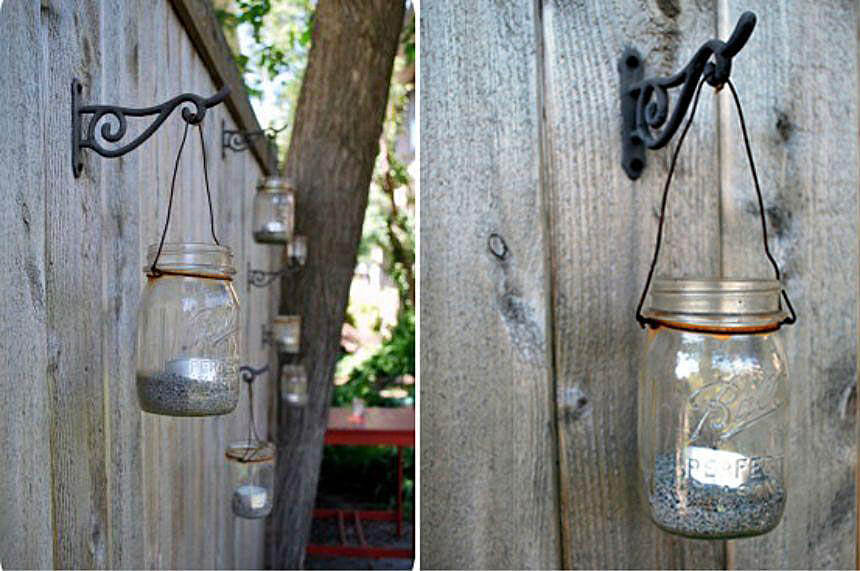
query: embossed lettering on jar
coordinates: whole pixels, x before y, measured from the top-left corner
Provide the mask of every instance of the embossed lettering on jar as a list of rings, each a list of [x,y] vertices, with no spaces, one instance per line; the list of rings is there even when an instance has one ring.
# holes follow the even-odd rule
[[[140,407],[147,412],[176,416],[199,416],[227,414],[235,408],[239,398],[239,376],[240,318],[238,298],[232,284],[233,266],[229,247],[197,243],[166,243],[161,251],[155,276],[149,273],[142,297],[138,317],[137,362],[137,391]],[[158,245],[149,246],[147,271],[158,253]]]
[[[653,521],[666,531],[692,538],[723,539],[760,535],[773,529],[782,518],[787,496],[785,481],[786,419],[788,405],[787,364],[779,330],[786,316],[780,305],[781,284],[776,280],[686,280],[658,279],[651,289],[650,306],[644,313],[649,322],[647,347],[639,383],[638,439],[644,503]]]

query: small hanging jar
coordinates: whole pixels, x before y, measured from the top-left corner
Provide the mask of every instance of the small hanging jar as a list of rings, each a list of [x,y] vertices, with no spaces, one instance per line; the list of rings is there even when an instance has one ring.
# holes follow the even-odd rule
[[[240,320],[239,302],[230,277],[235,273],[230,248],[198,243],[169,243],[164,245],[158,263],[161,276],[149,276],[143,292],[138,317],[137,368],[137,393],[141,408],[147,412],[176,416],[195,416],[227,414],[235,408],[239,395],[238,373],[240,338],[239,326]],[[149,247],[150,265],[155,257],[159,245]]]
[[[303,267],[307,259],[307,237],[303,235],[296,235],[294,234],[287,246],[285,253],[286,259],[286,263],[290,265],[294,264]]]
[[[275,450],[271,443],[252,439],[231,444],[225,453],[229,468],[229,475],[232,489],[231,502],[232,512],[238,517],[249,519],[258,519],[270,515],[273,506]]]
[[[297,315],[279,315],[272,319],[271,334],[272,338],[277,344],[280,351],[290,354],[295,354],[299,352],[300,346],[301,316]]]
[[[651,289],[651,305],[644,313],[650,324],[639,388],[639,453],[646,505],[653,521],[664,530],[692,538],[725,539],[762,534],[774,528],[782,517],[786,499],[784,463],[786,451],[788,388],[787,361],[778,329],[787,316],[780,306],[781,284],[776,280],[685,280],[657,279]]]
[[[235,408],[239,395],[240,310],[237,296],[232,284],[234,269],[231,248],[219,244],[214,229],[214,217],[207,176],[206,189],[209,200],[210,228],[214,244],[194,243],[164,243],[170,220],[170,207],[160,243],[149,246],[146,267],[147,282],[142,294],[138,314],[136,357],[136,383],[139,405],[146,412],[175,416],[199,416],[227,414]],[[177,169],[188,131],[187,123],[176,163]],[[170,191],[170,203],[172,207],[174,190],[173,184]],[[198,125],[203,145],[202,127]]]
[[[705,76],[699,81],[691,112],[672,158],[664,189],[655,249],[644,290],[637,307],[636,320],[649,330],[638,390],[638,451],[644,506],[655,524],[668,532],[696,539],[728,539],[761,535],[779,525],[787,497],[785,470],[787,438],[788,367],[779,329],[797,320],[781,281],[779,268],[769,249],[763,199],[738,96],[732,82],[727,82],[736,104],[758,202],[764,252],[774,271],[774,279],[657,279],[651,284],[659,255],[669,189],[682,143],[695,114]],[[650,287],[650,302],[643,310]]]
[[[275,176],[270,176],[262,178],[257,186],[253,207],[253,236],[256,242],[268,244],[288,244],[293,237],[295,204],[295,190],[292,184],[286,179]]]
[[[293,406],[303,406],[307,404],[308,400],[308,378],[304,366],[293,364],[286,364],[282,366],[280,379],[281,383],[281,396],[284,401]]]

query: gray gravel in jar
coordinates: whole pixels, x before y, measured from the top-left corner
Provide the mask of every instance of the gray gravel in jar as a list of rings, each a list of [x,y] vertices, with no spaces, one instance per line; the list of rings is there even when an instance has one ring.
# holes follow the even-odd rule
[[[284,231],[273,231],[260,230],[252,232],[254,239],[257,243],[286,244],[288,241],[287,233]]]
[[[250,484],[244,484],[235,489],[231,503],[233,512],[236,516],[248,519],[255,519],[266,517],[271,512],[272,506],[271,497],[266,488]]]
[[[667,531],[693,538],[708,539],[728,539],[762,534],[771,530],[779,523],[785,506],[786,494],[781,482],[763,472],[751,478],[740,488],[701,483],[687,478],[680,484],[676,481],[675,458],[671,455],[659,455],[656,462],[654,490],[649,499],[652,519],[658,526]]]
[[[150,413],[174,416],[203,416],[227,414],[235,409],[239,398],[238,380],[200,380],[174,373],[160,372],[149,375],[137,374],[137,391],[139,403],[143,410]]]

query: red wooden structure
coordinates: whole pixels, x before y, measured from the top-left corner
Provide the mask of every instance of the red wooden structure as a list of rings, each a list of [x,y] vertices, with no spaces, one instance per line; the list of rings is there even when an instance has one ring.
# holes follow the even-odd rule
[[[397,510],[371,510],[315,509],[314,518],[337,518],[341,545],[328,545],[312,544],[307,546],[307,553],[315,555],[371,557],[376,558],[413,558],[414,548],[407,549],[388,548],[369,546],[364,538],[361,520],[396,521],[398,537],[402,535],[403,523],[403,448],[414,447],[415,435],[414,408],[368,408],[360,422],[352,416],[351,408],[330,408],[327,430],[324,441],[328,445],[359,446],[373,446],[384,445],[397,447]],[[359,545],[346,544],[345,522],[348,517],[353,522],[359,541]]]

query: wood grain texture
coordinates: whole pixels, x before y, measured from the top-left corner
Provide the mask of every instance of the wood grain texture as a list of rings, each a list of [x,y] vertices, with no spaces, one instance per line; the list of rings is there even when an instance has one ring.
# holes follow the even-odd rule
[[[551,348],[552,336],[549,312],[548,237],[540,168],[540,24],[534,3],[467,2],[423,3],[421,17],[422,133],[421,196],[421,439],[422,564],[424,568],[553,568],[560,564],[560,548]]]
[[[8,568],[195,568],[256,567],[262,560],[264,535],[261,526],[249,527],[243,537],[241,559],[232,560],[233,534],[226,540],[231,515],[223,452],[230,435],[227,418],[181,420],[140,413],[134,389],[136,316],[147,246],[160,237],[173,163],[184,125],[176,113],[141,147],[120,159],[107,159],[85,151],[83,176],[73,179],[69,154],[69,85],[73,76],[83,80],[85,102],[147,107],[187,91],[208,94],[217,86],[197,46],[167,0],[148,2],[46,0],[42,2],[4,1],[0,15],[0,102],[11,111],[0,118],[0,190],[10,206],[0,213],[4,237],[0,258],[9,270],[0,277],[5,299],[0,308],[4,334],[0,343],[0,413],[6,420],[0,430],[0,444],[14,461],[0,475],[0,564]],[[253,197],[252,182],[264,169],[252,153],[233,154],[223,167],[219,150],[221,118],[234,130],[238,126],[230,109],[224,106],[209,111],[205,125],[212,185],[223,176],[230,180],[214,197],[218,223],[233,242],[237,267],[243,268],[246,254],[266,258],[267,251],[249,251],[244,218]],[[198,135],[192,129],[177,183],[177,208],[169,239],[207,239],[209,230]],[[245,318],[258,320],[269,311],[270,296],[261,296],[245,307]],[[129,138],[149,125],[146,120],[129,119]],[[246,354],[255,364],[269,356],[260,348]],[[266,423],[265,407],[260,403],[260,423]]]
[[[102,313],[102,241],[101,165],[90,156],[85,159],[85,173],[75,180],[69,167],[68,144],[69,117],[64,113],[46,113],[44,146],[57,152],[47,152],[44,161],[44,188],[46,199],[46,322],[48,341],[47,377],[51,395],[51,464],[53,483],[54,566],[58,568],[105,568],[109,566],[106,436],[107,423],[103,373],[102,325],[98,318]],[[41,82],[47,97],[43,104],[45,109],[68,109],[69,87],[73,74],[80,76],[86,95],[100,99],[108,90],[102,74],[104,38],[100,26],[78,26],[78,22],[100,22],[101,6],[97,0],[76,3],[58,2],[42,5],[42,28],[45,53],[49,55]]]
[[[570,3],[551,0],[544,3],[543,20],[546,99],[545,172],[551,210],[553,302],[564,566],[571,568],[722,568],[723,542],[695,542],[676,538],[656,529],[640,505],[635,422],[640,357],[645,336],[633,317],[651,259],[663,184],[668,170],[669,149],[648,153],[646,171],[637,182],[630,181],[621,169],[619,90],[617,62],[625,47],[631,44],[643,54],[647,75],[666,75],[680,68],[704,41],[716,35],[716,15],[714,3],[683,3],[676,12],[659,3],[635,1]],[[677,277],[719,273],[719,213],[717,141],[713,97],[704,92],[694,125],[689,134],[673,181],[663,246],[656,274]]]
[[[404,1],[378,0],[356,3],[339,0],[320,0],[316,7],[313,37],[297,108],[284,172],[298,187],[296,231],[308,237],[308,259],[302,271],[281,280],[280,313],[302,315],[302,363],[307,368],[309,404],[299,410],[281,411],[277,433],[278,455],[275,504],[271,524],[280,531],[269,548],[272,568],[296,568],[302,566],[310,531],[330,399],[350,285],[352,281],[369,188],[378,151],[391,74],[404,16]]]
[[[5,270],[0,273],[0,291],[4,292],[0,312],[0,413],[3,419],[0,428],[0,447],[9,461],[4,462],[0,476],[0,563],[7,568],[48,568],[53,566],[51,464],[51,398],[45,372],[47,368],[45,229],[44,159],[48,151],[43,144],[45,135],[41,108],[32,104],[50,99],[39,79],[43,75],[49,55],[44,49],[41,12],[37,3],[25,3],[12,7],[8,1],[0,11],[0,99],[0,106],[7,111],[0,118],[3,133],[27,133],[25,137],[0,136],[0,193],[6,205],[0,211],[0,262]],[[21,46],[31,47],[30,57],[21,57]]]
[[[780,526],[764,537],[735,543],[736,568],[852,568],[855,563],[855,490],[856,444],[855,429],[858,265],[857,235],[858,221],[857,4],[852,2],[722,2],[718,8],[724,35],[743,10],[754,10],[759,16],[758,27],[734,67],[733,76],[743,104],[764,195],[773,253],[784,272],[783,281],[799,314],[797,325],[783,329],[789,363],[790,395],[787,464],[789,482],[787,510]],[[761,250],[757,208],[734,107],[727,95],[720,100],[723,266],[726,276],[773,276]]]
[[[113,161],[105,161],[99,165],[103,175],[101,179],[102,253],[101,287],[103,291],[102,310],[102,372],[107,414],[105,441],[108,458],[108,527],[110,535],[108,559],[112,568],[138,568],[144,558],[143,527],[139,521],[143,512],[142,478],[141,413],[138,407],[133,379],[136,332],[136,316],[140,290],[140,268],[138,251],[140,191],[138,180],[140,154],[132,153]],[[139,51],[138,19],[142,9],[141,5],[113,0],[102,3],[102,15],[105,43],[114,48],[105,51],[104,86],[115,86],[116,97],[127,105],[146,105],[139,100],[140,77],[136,55]],[[109,97],[113,90],[105,89],[104,97]]]

